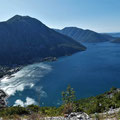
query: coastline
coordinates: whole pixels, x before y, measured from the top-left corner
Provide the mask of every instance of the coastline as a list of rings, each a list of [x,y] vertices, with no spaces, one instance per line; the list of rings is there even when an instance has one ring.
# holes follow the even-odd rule
[[[8,66],[10,65],[6,66],[8,65],[4,66],[0,66],[0,82],[1,80],[1,79],[5,78],[6,76],[8,80],[9,79],[12,77],[14,77],[14,75],[13,74],[19,71],[24,67],[27,65],[31,65],[30,64],[26,64],[24,65],[19,65],[12,67]],[[49,62],[52,62],[57,61],[57,57],[45,57],[47,58],[43,58],[38,62],[47,62],[45,61]],[[35,64],[33,63],[35,62],[31,63],[31,64]]]
[[[19,71],[24,67],[22,66],[11,67],[13,68],[9,67],[7,70],[6,67],[2,66],[3,70],[4,68],[3,75],[0,76],[0,82],[1,80],[2,79],[6,77],[9,79],[9,78],[13,77],[15,77],[11,75]]]

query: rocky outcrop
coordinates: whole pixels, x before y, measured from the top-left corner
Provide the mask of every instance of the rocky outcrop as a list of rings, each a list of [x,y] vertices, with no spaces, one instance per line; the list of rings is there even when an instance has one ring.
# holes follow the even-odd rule
[[[46,120],[92,120],[90,117],[90,116],[83,112],[73,112],[69,115],[67,116],[69,117],[48,117],[44,119]]]
[[[89,115],[83,112],[75,112],[71,113],[68,117],[68,119],[73,120],[91,120]]]
[[[8,97],[8,96],[4,91],[0,89],[0,108],[5,108],[7,106],[7,102],[6,101]]]

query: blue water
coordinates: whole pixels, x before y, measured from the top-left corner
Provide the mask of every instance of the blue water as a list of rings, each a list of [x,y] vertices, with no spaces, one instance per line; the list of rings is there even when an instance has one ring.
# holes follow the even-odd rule
[[[33,99],[37,102],[38,102],[38,98],[40,94],[40,103],[45,106],[56,106],[60,104],[61,102],[61,92],[66,89],[67,86],[70,85],[73,87],[76,92],[77,99],[81,98],[85,98],[90,96],[94,96],[102,93],[108,90],[112,87],[114,86],[116,87],[120,87],[120,44],[106,43],[100,43],[98,44],[86,44],[87,48],[87,50],[86,51],[77,53],[71,56],[69,56],[61,58],[54,62],[49,62],[39,63],[27,66],[15,75],[16,77],[10,79],[12,81],[16,81],[17,79],[18,83],[22,81],[19,85],[24,84],[24,88],[24,90],[16,90],[16,91],[9,99],[9,105],[13,105],[16,100],[19,99],[25,102],[26,97],[29,97]],[[25,86],[26,83],[33,83],[34,85],[35,86],[30,86],[30,84],[29,84]],[[19,77],[17,77],[21,73],[22,71],[22,75]],[[4,88],[8,85],[4,85],[3,88]],[[9,83],[13,85],[14,82]],[[23,72],[26,71],[28,72]]]

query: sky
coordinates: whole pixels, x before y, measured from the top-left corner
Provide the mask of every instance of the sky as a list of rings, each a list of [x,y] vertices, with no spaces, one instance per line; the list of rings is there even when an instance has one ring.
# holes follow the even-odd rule
[[[65,27],[69,27],[72,26],[81,28],[85,29],[89,29],[93,30],[97,32],[120,32],[120,0],[0,0],[0,21],[4,21],[8,19],[17,14],[17,15],[21,15],[25,16],[27,15],[36,18],[51,28],[56,28],[61,29]]]

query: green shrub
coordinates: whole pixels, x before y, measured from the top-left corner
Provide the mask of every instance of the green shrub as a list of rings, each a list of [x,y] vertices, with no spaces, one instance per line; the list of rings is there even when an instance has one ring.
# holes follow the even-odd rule
[[[33,112],[37,112],[40,111],[40,107],[36,105],[29,105],[28,107],[27,105],[27,110],[29,110]]]
[[[0,110],[0,115],[1,117],[4,116],[19,115],[24,115],[29,114],[29,111],[25,108],[23,107],[17,106],[15,107],[11,107],[5,108]]]

